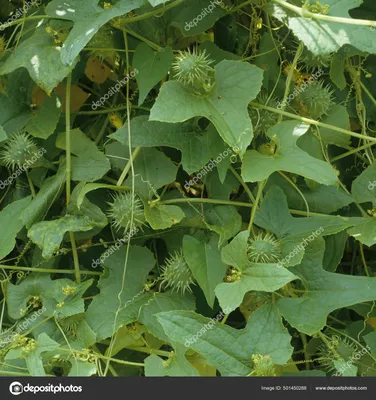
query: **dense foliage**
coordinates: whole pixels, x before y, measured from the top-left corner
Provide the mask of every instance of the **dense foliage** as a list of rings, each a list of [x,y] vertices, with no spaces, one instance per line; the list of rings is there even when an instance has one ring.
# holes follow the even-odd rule
[[[368,19],[376,14],[375,0],[211,0],[68,0],[16,1],[0,0],[0,267],[0,375],[98,376],[254,376],[311,375],[376,376],[376,261],[376,168],[374,146],[376,142],[376,22]]]

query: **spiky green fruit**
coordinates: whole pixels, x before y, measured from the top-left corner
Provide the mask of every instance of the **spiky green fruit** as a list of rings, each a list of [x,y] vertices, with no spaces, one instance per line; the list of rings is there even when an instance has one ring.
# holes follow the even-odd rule
[[[348,368],[348,364],[356,364],[357,360],[353,357],[360,349],[355,343],[351,341],[346,338],[339,337],[338,335],[334,335],[329,337],[326,343],[324,343],[318,347],[318,362],[323,369],[332,374],[342,373],[337,368],[338,365],[342,365],[344,369]],[[338,362],[334,364],[334,360]]]
[[[36,154],[38,150],[35,142],[31,138],[28,134],[24,133],[14,133],[10,138],[4,146],[2,151],[0,153],[0,161],[4,164],[9,168],[14,169],[18,166],[19,167]]]
[[[189,267],[185,260],[181,251],[179,251],[169,258],[167,260],[165,264],[162,268],[161,280],[162,280],[161,287],[169,288],[173,291],[179,292],[183,294],[187,291],[192,292],[190,285],[194,284],[194,280],[192,272]]]
[[[324,115],[328,115],[329,111],[334,104],[333,97],[333,92],[328,86],[324,87],[323,85],[323,81],[318,81],[308,84],[306,89],[300,93],[300,100],[302,101],[304,109],[308,116],[314,119],[319,119]]]
[[[187,51],[179,51],[178,55],[175,58],[172,68],[176,79],[184,84],[189,85],[202,86],[208,83],[210,80],[214,71],[211,65],[214,61],[209,59],[209,57],[206,53],[206,50],[202,51],[192,50],[188,49]]]
[[[125,234],[138,228],[142,227],[145,223],[145,219],[143,205],[141,200],[136,195],[134,196],[130,193],[119,193],[113,196],[113,202],[109,202],[109,209],[107,213],[108,217],[112,220],[112,224],[117,231],[123,229]],[[132,207],[133,209],[133,222],[132,219]]]
[[[251,262],[258,263],[276,263],[281,255],[281,242],[270,233],[260,232],[256,236],[248,238],[247,250],[247,254],[248,258]]]

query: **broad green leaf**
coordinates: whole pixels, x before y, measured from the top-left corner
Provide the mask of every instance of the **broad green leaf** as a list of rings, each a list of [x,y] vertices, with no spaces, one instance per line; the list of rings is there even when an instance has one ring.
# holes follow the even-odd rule
[[[64,184],[66,179],[65,162],[62,162],[57,173],[53,176],[47,179],[43,184],[38,193],[32,201],[30,205],[22,212],[20,218],[26,226],[29,229],[34,223],[43,219],[51,206],[60,195]]]
[[[60,117],[61,111],[61,104],[59,99],[54,95],[50,96],[52,97],[47,97],[38,110],[34,110],[31,114],[31,118],[27,124],[25,129],[33,136],[39,138],[46,139],[53,134],[57,126]]]
[[[0,259],[2,259],[8,255],[13,249],[16,243],[16,237],[19,231],[23,228],[24,224],[19,218],[20,212],[30,205],[31,201],[31,195],[20,200],[18,200],[10,204],[6,207],[0,212],[0,226],[6,227],[0,236]]]
[[[336,185],[337,181],[337,176],[333,168],[327,163],[312,157],[298,147],[296,143],[299,138],[306,133],[309,128],[309,125],[294,121],[285,121],[272,127],[268,132],[268,136],[274,140],[276,144],[276,152],[272,155],[264,155],[255,150],[247,151],[244,157],[242,168],[242,177],[247,182],[258,182],[266,179],[274,172],[280,170],[298,174],[305,177],[326,185]]]
[[[133,10],[146,4],[146,0],[121,0],[115,5],[105,10],[97,5],[98,0],[87,0],[83,2],[80,0],[54,0],[49,3],[45,9],[46,14],[53,18],[68,20],[74,21],[74,26],[64,44],[61,50],[61,59],[64,64],[68,65],[72,65],[74,61],[81,51],[100,28],[109,21],[114,18],[124,15]]]
[[[214,291],[216,286],[222,281],[226,274],[227,266],[221,260],[220,252],[218,248],[218,235],[212,234],[207,242],[202,243],[193,237],[186,235],[183,240],[183,249],[184,257],[195,279],[203,291],[209,306],[213,308],[215,299],[215,295]]]
[[[298,39],[302,41],[305,45],[315,56],[324,55],[337,52],[343,45],[351,45],[364,52],[372,53],[376,53],[376,45],[374,39],[374,31],[367,26],[363,26],[333,22],[323,21],[312,18],[308,18],[296,17],[296,14],[292,13],[288,20],[288,25]],[[333,17],[350,18],[349,11],[363,4],[361,0],[325,0],[325,4],[329,6],[328,15]]]
[[[157,195],[157,190],[162,187],[175,181],[178,168],[166,155],[154,148],[142,148],[134,162],[135,178],[135,187],[136,191],[141,197],[145,203],[148,200]],[[130,176],[124,183],[126,185],[130,187],[132,186],[132,180]]]
[[[157,53],[146,44],[142,42],[136,49],[133,61],[133,67],[137,70],[136,79],[140,89],[138,104],[141,105],[152,88],[166,76],[170,69],[173,61],[173,53],[171,47],[161,48]]]
[[[27,367],[31,376],[46,376],[41,356],[43,353],[55,350],[60,345],[52,339],[47,335],[47,334],[43,333],[38,336],[36,345],[37,345],[36,349],[24,354],[21,347],[16,348],[9,351],[5,357],[5,360],[10,360],[20,358],[24,355],[26,362]]]
[[[329,186],[318,184],[309,186],[305,184],[299,185],[297,182],[297,186],[302,193],[309,206],[309,211],[313,212],[329,214],[338,210],[348,205],[354,201],[353,197],[345,192],[341,187],[337,188],[333,186]],[[279,186],[283,191],[287,198],[289,208],[293,209],[306,211],[306,205],[302,197],[291,184],[278,173],[274,173],[269,178],[265,187],[266,191],[274,185]]]
[[[350,123],[350,119],[347,111],[345,106],[340,105],[334,105],[329,112],[329,115],[322,119],[323,123],[347,130],[351,130]],[[350,144],[350,136],[342,133],[338,132],[325,128],[320,128],[319,130],[320,136],[325,144],[332,144],[344,148],[348,148]]]
[[[64,236],[68,232],[77,232],[88,231],[98,226],[97,223],[87,216],[83,216],[65,215],[64,217],[50,221],[42,221],[33,225],[28,232],[28,237],[43,250],[42,254],[45,259],[50,259],[59,248]],[[107,224],[107,219],[104,225],[99,226],[102,227]]]
[[[70,73],[71,68],[63,65],[60,59],[61,52],[61,48],[56,45],[54,41],[54,37],[46,32],[46,26],[42,24],[41,26],[37,28],[34,34],[20,44],[12,55],[8,58],[4,64],[0,66],[0,75],[7,74],[21,67],[26,68],[34,82],[45,91],[50,94],[55,87]],[[76,64],[72,63],[72,69]]]
[[[195,309],[195,299],[189,292],[184,295],[168,292],[166,293],[153,293],[147,304],[143,305],[139,315],[138,321],[145,326],[152,335],[164,341],[168,342],[169,338],[165,333],[161,324],[157,317],[156,317],[158,313],[174,310],[186,310],[190,311]]]
[[[135,322],[138,318],[139,309],[150,300],[151,296],[145,292],[144,284],[149,273],[154,266],[155,262],[151,252],[145,247],[130,246],[129,252],[126,259],[127,246],[121,246],[119,250],[110,255],[104,262],[104,266],[108,272],[106,276],[100,278],[98,285],[100,292],[93,300],[89,306],[86,315],[87,322],[91,328],[97,335],[97,340],[102,340],[111,336],[122,326],[132,322]]]
[[[151,111],[150,120],[175,123],[184,121],[197,116],[205,117],[212,122],[223,139],[231,148],[239,148],[242,156],[253,137],[252,124],[247,111],[248,103],[256,97],[260,90],[262,82],[262,70],[250,64],[224,60],[215,66],[215,87],[206,95],[196,94],[193,90],[174,80],[165,83],[162,87],[158,97]]]
[[[6,295],[7,300],[8,312],[12,319],[19,319],[26,314],[21,310],[26,311],[29,303],[32,299],[35,304],[39,304],[46,309],[41,314],[46,317],[51,316],[56,312],[65,317],[84,312],[84,301],[82,298],[83,293],[91,286],[93,280],[88,280],[80,284],[76,284],[72,281],[68,279],[59,279],[52,281],[50,277],[46,274],[38,275],[36,274],[27,276],[20,284],[14,285],[8,282]],[[70,288],[70,295],[62,288]],[[31,314],[26,317],[33,316]]]
[[[16,131],[23,129],[25,125],[30,117],[30,109],[28,106],[28,89],[36,84],[31,80],[27,70],[23,68],[14,71],[6,76],[7,83],[6,84],[6,93],[0,93],[0,107],[1,111],[0,116],[0,123],[5,132],[9,136]],[[4,138],[3,133],[0,137]]]
[[[195,36],[207,30],[213,26],[216,21],[226,15],[226,11],[222,9],[218,3],[214,0],[213,1],[207,0],[187,0],[182,4],[180,13],[174,15],[172,26],[173,25],[178,27],[184,36]]]
[[[376,244],[376,219],[374,218],[367,219],[363,222],[347,230],[349,234],[362,243],[370,247]]]
[[[240,215],[234,206],[226,205],[217,205],[207,204],[204,211],[205,221],[206,226],[211,230],[219,234],[220,238],[219,237],[218,247],[221,247],[226,241],[234,236],[239,232],[241,228],[242,220]]]
[[[291,338],[286,329],[282,324],[281,319],[275,306],[271,305],[265,305],[252,314],[245,329],[238,330],[219,323],[190,311],[160,312],[157,317],[167,335],[173,340],[186,345],[206,358],[208,362],[217,368],[222,376],[247,376],[251,371],[251,358],[253,354],[269,355],[275,364],[285,364],[291,356],[292,350],[290,343]]]
[[[184,354],[186,350],[185,346],[180,345],[179,350],[174,352],[174,357],[171,361],[167,361],[167,363],[161,358],[156,355],[151,355],[145,359],[145,377],[156,376],[176,376],[180,377],[195,376],[199,376],[198,372],[186,359]]]
[[[285,266],[290,266],[298,264],[302,259],[304,252],[304,248],[317,237],[331,235],[342,231],[355,224],[352,219],[338,216],[330,216],[320,217],[318,216],[306,218],[293,218],[289,212],[286,198],[283,192],[280,188],[273,186],[267,193],[259,210],[256,214],[255,223],[259,226],[274,234],[281,242],[281,260],[284,260],[287,256],[291,256],[289,261],[284,263]]]
[[[71,153],[78,157],[72,157],[71,163],[72,165],[72,180],[81,181],[94,181],[103,177],[110,169],[110,163],[108,159],[86,135],[78,129],[70,130],[71,144]],[[59,135],[56,141],[56,147],[66,150],[66,134],[64,133]]]
[[[159,205],[158,203],[152,207],[145,203],[145,217],[147,221],[154,230],[162,229],[166,229],[180,222],[185,216],[184,212],[182,211],[180,207],[172,205]]]
[[[227,265],[236,267],[241,273],[240,280],[230,283],[219,283],[215,290],[217,296],[220,304],[223,309],[235,310],[242,302],[245,294],[249,291],[272,292],[276,291],[290,282],[299,278],[287,269],[279,266],[275,263],[253,263],[247,260],[247,252],[248,230],[240,233],[233,239],[229,245],[225,246],[222,250],[222,261]]]
[[[89,183],[82,186],[77,194],[77,206],[79,210],[85,200],[85,198],[86,194],[92,191],[99,189],[107,189],[121,192],[124,191],[130,191],[132,187],[122,186],[118,186],[106,184],[94,183]]]
[[[372,202],[373,206],[376,206],[376,161],[368,167],[354,180],[352,184],[352,188],[351,192],[355,200],[360,203]]]
[[[342,231],[334,235],[326,236],[325,239],[326,244],[325,248],[325,252],[323,262],[323,268],[330,272],[335,272],[343,257],[347,240],[348,239],[348,235],[346,231]]]
[[[311,335],[323,329],[325,325],[328,314],[335,310],[345,307],[364,302],[376,300],[376,278],[360,277],[328,272],[322,268],[323,257],[325,248],[323,239],[317,239],[307,247],[301,266],[295,268],[294,273],[300,277],[305,288],[305,294],[298,298],[288,298],[278,300],[278,306],[280,311],[283,316],[290,324],[301,332],[306,334]]]
[[[182,152],[182,163],[185,170],[189,175],[201,169],[209,162],[211,158],[215,158],[224,151],[226,146],[212,125],[205,131],[197,130],[192,120],[182,123],[165,123],[154,121],[149,121],[147,116],[137,116],[131,120],[132,147],[154,147],[165,146],[178,149]],[[128,128],[126,124],[110,136],[124,145],[128,145]]]
[[[335,54],[334,54],[331,60],[330,73],[330,77],[332,81],[339,89],[344,90],[346,87],[345,67],[345,63],[346,59],[345,59],[344,55],[339,52]]]

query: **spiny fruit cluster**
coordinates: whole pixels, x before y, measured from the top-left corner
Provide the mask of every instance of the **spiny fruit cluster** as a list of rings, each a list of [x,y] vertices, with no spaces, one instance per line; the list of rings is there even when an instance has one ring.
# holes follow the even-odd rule
[[[14,169],[18,166],[19,167],[24,164],[27,159],[34,155],[38,150],[36,144],[27,133],[22,132],[20,133],[15,133],[6,143],[3,149],[0,153],[0,161],[4,164],[9,168]]]
[[[206,54],[206,50],[200,51],[194,48],[193,50],[189,49],[185,51],[179,51],[172,66],[172,69],[174,73],[174,77],[180,82],[186,85],[191,85],[200,88],[209,84],[214,71],[211,65],[215,62]]]
[[[261,232],[253,236],[248,239],[247,252],[248,258],[251,262],[260,263],[272,263],[277,262],[281,254],[281,242],[270,233]]]
[[[194,280],[192,272],[184,258],[182,251],[178,251],[173,255],[168,258],[164,266],[162,266],[161,283],[161,287],[169,288],[173,291],[179,292],[183,294],[187,291],[192,292],[191,286],[194,282]]]
[[[113,195],[113,202],[108,202],[109,206],[109,210],[107,212],[108,217],[110,218],[114,227],[118,231],[123,230],[125,234],[137,228],[141,228],[145,223],[145,219],[143,205],[141,199],[137,195],[133,195],[127,192]]]

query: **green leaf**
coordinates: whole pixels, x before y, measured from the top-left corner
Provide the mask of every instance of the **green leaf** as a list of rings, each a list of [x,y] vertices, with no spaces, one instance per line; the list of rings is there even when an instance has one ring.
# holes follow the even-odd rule
[[[7,74],[21,67],[26,68],[34,82],[49,94],[70,72],[71,68],[63,65],[60,59],[60,48],[55,44],[53,35],[47,34],[45,25],[42,24],[31,37],[22,42],[13,53],[0,68],[0,75]],[[72,63],[72,69],[76,64]]]
[[[97,340],[102,340],[111,336],[122,326],[137,320],[140,307],[145,304],[150,300],[150,295],[145,294],[144,284],[149,273],[154,266],[155,262],[151,252],[147,248],[143,247],[131,246],[127,258],[127,264],[125,264],[126,258],[127,246],[121,246],[117,251],[112,254],[104,261],[104,265],[108,271],[107,276],[101,277],[98,284],[100,292],[93,300],[89,306],[86,315],[86,319],[91,328],[97,335]],[[126,265],[125,276],[123,271]]]
[[[346,88],[345,67],[345,63],[346,59],[345,59],[344,55],[339,52],[335,54],[334,54],[331,61],[330,72],[330,77],[332,81],[340,90],[344,90]]]
[[[52,97],[47,97],[40,107],[40,108],[32,112],[32,116],[25,128],[32,136],[44,139],[46,139],[53,134],[57,126],[60,117],[61,111],[61,104],[59,99],[54,95],[50,96]]]
[[[185,170],[189,175],[199,170],[207,164],[211,158],[215,158],[225,150],[225,144],[213,126],[211,124],[207,131],[198,130],[194,125],[193,121],[172,124],[153,121],[149,121],[147,116],[137,116],[131,120],[132,147],[155,147],[164,146],[177,149],[182,152],[182,163]],[[124,145],[128,145],[128,128],[126,124],[110,136]]]
[[[167,335],[173,340],[186,345],[206,358],[208,362],[217,368],[222,376],[247,376],[251,371],[251,358],[253,354],[269,355],[276,364],[285,364],[293,352],[290,343],[291,338],[283,324],[275,306],[271,305],[265,305],[252,314],[245,329],[237,330],[226,325],[216,323],[210,319],[189,311],[180,311],[159,313],[157,317]]]
[[[178,168],[168,157],[161,152],[153,148],[142,148],[134,162],[134,169],[136,172],[135,187],[137,192],[146,204],[147,199],[148,200],[157,195],[157,190],[162,187],[175,181]],[[128,178],[124,184],[130,187],[132,186],[132,179]]]
[[[36,222],[44,218],[48,211],[51,206],[54,202],[60,195],[64,185],[66,178],[65,164],[66,163],[62,162],[56,175],[49,178],[44,182],[38,193],[32,201],[30,205],[22,212],[20,218],[28,229]]]
[[[179,345],[179,351],[174,351],[174,358],[165,365],[167,363],[164,360],[156,355],[151,355],[145,359],[145,377],[156,376],[175,376],[180,377],[195,376],[199,376],[198,372],[187,360],[184,354],[186,350],[186,347]]]
[[[295,274],[299,276],[302,281],[305,288],[305,292],[303,296],[298,298],[288,298],[278,300],[278,306],[280,311],[283,316],[290,324],[301,332],[306,334],[311,335],[323,329],[325,325],[328,314],[335,310],[363,302],[372,301],[376,299],[376,278],[360,277],[328,272],[322,268],[323,257],[325,248],[323,239],[317,239],[307,247],[301,266],[294,268]]]
[[[365,245],[370,247],[376,244],[376,220],[374,219],[368,219],[368,220],[351,228],[347,231],[349,235],[353,236],[354,238],[358,240]]]
[[[152,207],[145,203],[145,217],[147,221],[154,230],[162,229],[166,229],[180,222],[185,216],[184,212],[182,211],[180,207],[172,205],[163,205],[157,204]]]
[[[94,181],[103,177],[110,169],[110,162],[104,154],[98,150],[97,146],[82,132],[78,129],[70,130],[71,144],[71,153],[78,157],[72,157],[71,163],[72,167],[72,180],[81,181]],[[66,133],[62,133],[56,140],[56,147],[66,150]]]
[[[280,188],[273,186],[267,193],[259,210],[256,215],[255,224],[273,233],[281,242],[282,259],[290,255],[290,260],[283,265],[290,266],[298,264],[302,259],[305,247],[318,236],[323,236],[335,234],[355,224],[352,220],[348,218],[336,216],[315,217],[303,218],[294,218],[290,215],[285,195]]]
[[[213,26],[216,21],[226,15],[226,11],[222,9],[216,1],[202,0],[190,0],[184,2],[181,7],[181,11],[177,14],[174,15],[173,21],[172,25],[179,27],[181,33],[185,36],[195,36],[207,30]]]
[[[354,180],[352,184],[352,188],[351,192],[355,200],[360,203],[371,202],[375,208],[376,204],[376,161],[368,167]]]
[[[138,72],[136,76],[140,91],[139,96],[138,104],[141,105],[152,88],[166,76],[170,69],[173,61],[173,55],[172,48],[169,46],[161,49],[157,52],[153,51],[146,43],[140,43],[138,47],[136,48],[133,60],[133,66]]]
[[[277,148],[275,154],[271,155],[264,155],[255,150],[247,151],[244,157],[242,168],[242,177],[247,182],[258,182],[266,179],[274,172],[280,170],[298,174],[305,177],[326,185],[336,185],[337,181],[337,176],[333,168],[327,163],[312,157],[298,147],[296,143],[299,137],[305,134],[309,128],[309,125],[294,121],[284,121],[271,128],[268,132],[268,136],[275,141]]]
[[[241,271],[241,279],[231,283],[221,283],[216,287],[215,292],[218,298],[220,305],[224,309],[235,310],[242,302],[245,294],[249,291],[272,292],[276,291],[290,282],[299,278],[287,269],[279,266],[275,263],[251,263],[247,257],[247,252],[248,230],[240,233],[233,239],[229,245],[225,246],[222,250],[222,260],[226,265],[230,265],[235,267]]]
[[[53,18],[68,20],[74,21],[74,26],[66,40],[61,50],[61,59],[64,64],[68,65],[72,65],[74,61],[81,51],[102,26],[112,19],[123,15],[146,4],[146,0],[121,0],[115,5],[110,8],[105,10],[97,5],[98,0],[88,0],[84,2],[80,0],[54,0],[49,3],[45,9],[46,14]]]
[[[47,334],[43,333],[38,336],[37,341],[37,345],[36,349],[29,352],[25,354],[26,365],[31,376],[46,376],[41,357],[42,353],[52,351],[59,347],[59,344],[53,340],[47,335]],[[11,349],[6,356],[4,360],[10,360],[20,358],[22,351],[20,347],[16,349]]]
[[[299,185],[297,182],[297,186],[302,193],[309,206],[309,211],[320,213],[329,214],[338,210],[348,205],[354,201],[353,197],[345,192],[342,188],[317,184],[309,186],[305,184]],[[306,205],[302,197],[291,184],[278,173],[274,173],[269,178],[265,187],[266,192],[271,187],[275,185],[280,187],[283,191],[287,198],[289,208],[292,209],[306,211]]]
[[[207,204],[204,211],[205,221],[206,226],[211,230],[219,234],[220,238],[219,237],[218,247],[220,247],[229,239],[235,236],[239,232],[241,228],[242,220],[240,215],[234,206],[226,205],[221,205],[215,206],[211,204]]]
[[[217,235],[213,234],[206,243],[202,243],[193,237],[186,235],[183,239],[183,247],[184,257],[195,279],[203,291],[209,306],[213,308],[215,299],[214,289],[222,281],[226,274],[227,265],[222,262],[219,250],[217,245],[218,241]]]
[[[195,310],[195,302],[194,298],[191,294],[187,293],[183,296],[175,293],[168,292],[166,293],[153,293],[147,304],[142,307],[138,321],[145,326],[152,335],[164,341],[169,342],[169,337],[165,333],[157,317],[157,313],[175,310]]]
[[[345,106],[340,105],[334,105],[329,112],[329,115],[322,119],[323,123],[341,128],[349,131],[351,130],[350,123],[350,119],[347,111]],[[320,136],[325,144],[332,144],[340,147],[347,148],[350,146],[350,136],[348,135],[325,128],[320,128],[319,130]]]
[[[24,224],[19,218],[20,212],[30,205],[31,201],[31,195],[20,200],[15,201],[3,209],[0,213],[0,226],[6,227],[0,236],[0,259],[2,259],[8,255],[13,249],[16,243],[16,237],[19,231],[23,228]]]
[[[215,85],[211,92],[206,95],[195,94],[193,90],[176,81],[166,82],[162,87],[158,97],[151,111],[150,120],[175,123],[184,121],[197,116],[205,117],[212,122],[225,142],[234,148],[238,147],[242,156],[253,137],[252,126],[247,109],[248,103],[256,97],[260,90],[262,82],[262,70],[250,64],[224,60],[215,66]]]
[[[324,55],[337,52],[343,45],[351,45],[362,51],[369,53],[376,53],[376,45],[374,41],[374,33],[368,26],[363,26],[324,21],[312,18],[295,17],[295,13],[293,17],[288,18],[288,25],[298,39],[302,41],[309,50],[315,55]],[[329,7],[328,15],[334,17],[351,18],[348,11],[362,5],[362,0],[343,0],[339,2],[338,0],[326,0],[325,2]]]
[[[83,293],[91,286],[93,280],[88,280],[80,284],[76,284],[72,281],[68,279],[60,279],[52,281],[48,275],[38,275],[36,274],[27,276],[20,284],[14,285],[8,282],[6,296],[9,316],[15,319],[19,319],[25,315],[21,310],[27,310],[30,301],[38,299],[37,303],[40,303],[45,309],[42,314],[45,316],[51,316],[56,313],[66,317],[72,315],[85,312],[84,301],[82,298]],[[71,287],[72,294],[68,295],[64,294],[63,287]],[[59,307],[56,306],[61,303]]]
[[[42,221],[33,225],[28,232],[28,237],[43,250],[42,254],[45,259],[50,259],[59,248],[64,236],[68,232],[77,232],[88,231],[98,226],[96,222],[92,220],[87,216],[81,216],[65,215],[64,217],[51,221]],[[101,227],[105,226],[108,222],[106,221]]]

